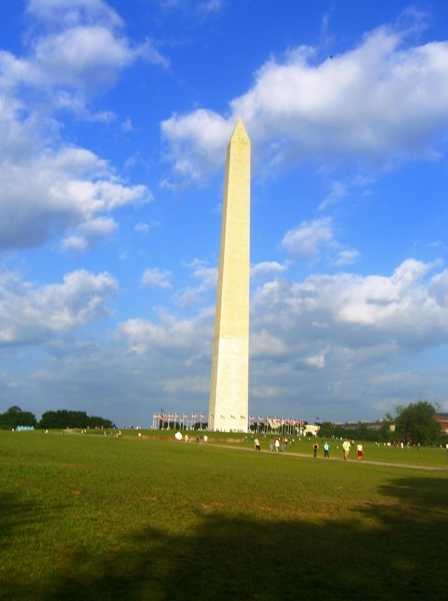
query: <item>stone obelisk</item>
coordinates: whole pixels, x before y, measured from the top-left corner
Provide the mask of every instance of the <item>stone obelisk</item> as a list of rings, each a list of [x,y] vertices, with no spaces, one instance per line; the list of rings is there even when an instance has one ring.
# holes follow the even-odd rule
[[[247,432],[248,426],[249,337],[250,237],[250,140],[242,121],[238,120],[228,145],[226,162],[220,257],[216,309],[209,408],[209,429],[215,431],[230,431]]]

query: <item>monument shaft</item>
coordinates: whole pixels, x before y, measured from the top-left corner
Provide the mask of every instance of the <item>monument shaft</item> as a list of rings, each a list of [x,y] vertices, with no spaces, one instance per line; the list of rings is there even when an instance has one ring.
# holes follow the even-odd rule
[[[239,120],[230,139],[227,152],[221,237],[221,244],[212,363],[211,386],[209,406],[209,429],[216,431],[247,431],[248,425],[249,336],[250,237],[250,141],[243,124]]]

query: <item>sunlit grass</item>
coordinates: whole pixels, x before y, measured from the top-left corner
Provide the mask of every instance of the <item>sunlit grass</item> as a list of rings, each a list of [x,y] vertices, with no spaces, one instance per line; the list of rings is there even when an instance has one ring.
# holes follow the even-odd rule
[[[343,599],[437,599],[445,584],[446,533],[448,525],[448,473],[425,473],[408,469],[306,459],[218,448],[194,442],[190,444],[132,436],[124,437],[0,432],[0,577],[5,599],[178,599],[218,599],[237,598],[269,601],[300,598]],[[296,448],[311,453],[310,442]],[[377,449],[379,455],[392,449]]]

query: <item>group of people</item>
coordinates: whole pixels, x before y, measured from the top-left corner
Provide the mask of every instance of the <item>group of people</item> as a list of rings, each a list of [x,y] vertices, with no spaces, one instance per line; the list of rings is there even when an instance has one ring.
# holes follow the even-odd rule
[[[270,451],[275,453],[279,453],[281,451],[286,451],[288,447],[289,442],[288,438],[284,437],[286,438],[276,438],[270,442]]]
[[[276,453],[286,450],[289,442],[287,438],[282,439],[280,438],[275,438],[270,441],[270,451]],[[350,456],[351,448],[354,443],[347,439],[345,439],[342,444],[343,459],[348,460]],[[364,457],[364,448],[362,443],[356,443],[356,458],[361,461]],[[331,446],[329,442],[325,441],[322,447],[323,453],[323,457],[329,459],[330,457]],[[313,458],[318,458],[319,444],[316,440],[313,445]],[[256,451],[261,451],[261,444],[259,438],[255,436],[254,441],[254,446]]]
[[[323,450],[324,458],[330,458],[330,444],[326,440],[323,446]],[[317,458],[318,453],[319,445],[316,441],[313,445],[313,458]]]
[[[349,439],[345,439],[342,444],[343,459],[348,461],[350,454],[352,443]],[[356,458],[361,461],[364,457],[364,448],[362,443],[357,443],[356,448]],[[326,440],[323,446],[323,450],[324,458],[330,458],[330,444]],[[319,445],[316,441],[313,445],[313,457],[317,459]]]
[[[344,460],[347,460],[349,457],[352,443],[348,440],[344,440],[343,445],[342,443],[343,454]],[[356,446],[356,456],[357,460],[362,460],[364,457],[364,448],[362,443],[357,443]]]
[[[287,450],[289,442],[288,438],[284,438],[276,437],[275,439],[271,439],[269,447],[271,452],[276,453]],[[345,439],[342,443],[343,460],[349,460],[351,449],[355,442]],[[193,439],[186,432],[184,435],[179,431],[177,431],[174,436],[177,441],[189,442]],[[326,440],[322,446],[323,458],[330,459],[331,444]],[[356,458],[361,461],[364,457],[364,448],[362,443],[356,443]],[[257,452],[261,452],[261,445],[259,437],[254,437],[254,447]],[[318,458],[319,444],[316,440],[313,444],[313,458]],[[205,433],[202,437],[196,436],[196,442],[202,442],[206,443],[208,441],[208,437]]]
[[[193,437],[190,437],[186,432],[183,436],[180,431],[177,431],[174,436],[176,441],[182,441],[182,440],[187,443],[193,440]],[[195,439],[197,443],[204,442],[204,443],[208,442],[208,437],[205,433],[202,437],[198,436],[197,435]]]
[[[271,452],[277,453],[287,450],[288,445],[290,441],[288,438],[281,438],[277,437],[277,438],[271,440],[269,447]],[[261,445],[260,441],[258,437],[254,438],[254,447],[256,451],[261,451]]]

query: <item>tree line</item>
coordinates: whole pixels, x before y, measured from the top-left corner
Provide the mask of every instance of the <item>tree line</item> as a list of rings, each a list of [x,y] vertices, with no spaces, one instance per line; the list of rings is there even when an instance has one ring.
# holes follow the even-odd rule
[[[437,411],[433,405],[426,401],[419,401],[404,407],[397,407],[395,416],[386,415],[378,429],[372,429],[365,423],[354,424],[350,427],[323,421],[320,425],[319,437],[341,437],[359,440],[383,441],[387,442],[402,441],[408,444],[432,445],[448,442],[448,436],[442,432],[439,422],[435,419]],[[89,416],[86,412],[69,410],[53,410],[45,412],[39,421],[32,412],[24,411],[19,406],[12,406],[4,413],[0,413],[0,429],[12,429],[19,426],[38,427],[44,429],[83,428],[110,428],[115,427],[112,421],[96,416]],[[392,430],[391,424],[395,426]]]
[[[364,423],[355,424],[348,426],[323,421],[320,426],[319,437],[341,437],[362,440],[393,442],[403,442],[407,444],[434,445],[448,442],[448,437],[442,430],[440,424],[436,419],[437,409],[430,403],[426,401],[419,401],[410,404],[406,407],[400,406],[396,408],[395,416],[386,415],[378,429],[373,429]]]
[[[39,421],[34,414],[27,411],[23,411],[19,406],[12,406],[4,413],[0,413],[0,429],[12,429],[21,426],[48,429],[73,428],[110,428],[115,427],[112,421],[96,416],[89,416],[86,412],[69,410],[55,410],[44,412]]]

